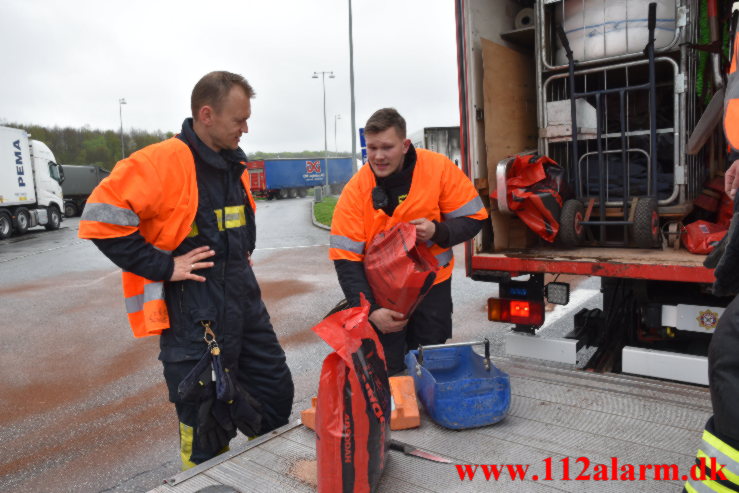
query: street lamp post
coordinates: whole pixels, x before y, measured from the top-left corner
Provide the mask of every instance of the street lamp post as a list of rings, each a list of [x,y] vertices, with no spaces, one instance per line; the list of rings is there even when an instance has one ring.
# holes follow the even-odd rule
[[[124,142],[123,133],[122,110],[122,105],[127,104],[125,98],[120,98],[119,101],[120,128],[121,151],[121,159],[125,159]]]
[[[335,130],[335,151],[337,155],[338,153],[337,132],[337,120],[341,119],[341,115],[340,114],[336,114],[335,116],[334,114],[334,120],[335,126],[334,124]]]
[[[317,71],[319,72],[314,72],[312,78],[318,78],[320,73],[322,79],[323,93],[323,110],[324,132],[324,141],[325,163],[325,176],[326,186],[328,187],[329,183],[328,178],[328,160],[327,137],[327,128],[326,105],[325,75],[327,75],[331,78],[336,78],[332,71]]]
[[[355,108],[354,72],[353,43],[353,31],[352,8],[352,0],[348,0],[348,11],[349,15],[348,21],[349,27],[348,31],[349,35],[350,88],[351,100],[351,116],[352,148],[352,169],[355,173],[357,171],[356,164],[356,139],[357,133],[356,129]]]

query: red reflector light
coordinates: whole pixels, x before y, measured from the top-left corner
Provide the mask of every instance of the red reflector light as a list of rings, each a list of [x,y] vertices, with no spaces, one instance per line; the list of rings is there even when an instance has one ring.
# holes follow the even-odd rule
[[[524,300],[516,300],[488,298],[488,316],[489,320],[494,321],[507,322],[524,325],[542,325],[544,320],[544,305],[543,301]]]

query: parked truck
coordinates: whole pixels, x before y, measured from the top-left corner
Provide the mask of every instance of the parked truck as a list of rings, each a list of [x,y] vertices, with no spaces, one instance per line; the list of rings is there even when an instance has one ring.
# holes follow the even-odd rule
[[[456,127],[426,127],[408,136],[415,148],[421,148],[440,153],[446,156],[458,166],[460,162],[460,129],[457,125]]]
[[[698,54],[692,47],[699,35],[697,0],[658,1],[656,17],[649,14],[649,2],[628,2],[629,7],[606,9],[598,1],[552,1],[466,0],[457,2],[457,29],[462,142],[462,166],[488,204],[492,222],[466,248],[466,271],[473,279],[497,284],[497,294],[491,289],[489,319],[516,324],[507,340],[508,353],[575,364],[583,347],[596,349],[586,367],[707,385],[707,347],[719,317],[730,300],[712,294],[713,271],[703,266],[704,256],[691,254],[680,245],[681,230],[694,212],[694,200],[707,179],[719,179],[726,166],[721,124],[711,134],[708,145],[695,157],[683,152],[707,100],[696,90]],[[557,239],[551,243],[533,234],[512,210],[508,187],[515,155],[547,155],[564,169],[563,207],[553,215],[560,225]],[[572,332],[557,338],[539,336],[539,329],[546,321],[545,302],[568,303],[569,283],[547,283],[553,276],[599,276],[603,304],[572,313]],[[526,6],[536,22],[514,27],[515,16]],[[656,39],[649,49],[648,38]]]
[[[110,172],[100,167],[92,165],[78,165],[64,164],[63,169],[65,178],[62,186],[64,197],[64,215],[67,217],[73,217],[81,214],[87,199],[93,190],[102,179],[108,176]]]
[[[30,228],[42,224],[49,230],[59,229],[62,220],[63,198],[61,184],[64,180],[63,172],[50,149],[42,142],[30,139],[30,135],[24,130],[5,127],[0,127],[0,218],[0,239],[6,239],[14,233],[23,234]]]
[[[305,197],[309,189],[316,186],[329,185],[332,192],[337,194],[352,176],[352,167],[351,158],[329,158],[328,179],[326,175],[326,158],[309,158],[307,159],[271,159],[251,161],[246,164],[250,175],[251,191],[255,196],[267,198],[269,200],[276,198],[282,199],[286,198]]]

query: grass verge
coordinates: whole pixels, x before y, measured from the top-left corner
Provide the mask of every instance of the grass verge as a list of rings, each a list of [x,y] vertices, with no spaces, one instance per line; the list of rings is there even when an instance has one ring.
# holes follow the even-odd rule
[[[338,197],[334,196],[328,196],[321,202],[313,204],[316,221],[327,226],[330,226],[334,210]]]

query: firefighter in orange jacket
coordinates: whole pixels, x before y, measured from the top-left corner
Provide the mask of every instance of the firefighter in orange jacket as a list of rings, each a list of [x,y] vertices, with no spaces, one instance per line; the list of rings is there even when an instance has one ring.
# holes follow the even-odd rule
[[[118,163],[109,177],[102,181],[89,197],[80,222],[79,237],[91,239],[106,256],[123,269],[123,289],[129,321],[136,337],[160,334],[160,354],[170,399],[174,403],[180,423],[181,458],[184,470],[224,451],[238,429],[249,435],[261,434],[287,423],[292,408],[293,384],[284,353],[276,337],[249,260],[256,241],[255,208],[245,171],[246,156],[239,147],[240,136],[247,131],[254,91],[242,76],[226,72],[213,72],[204,76],[192,90],[191,106],[193,118],[186,119],[178,136],[145,148]],[[224,371],[219,373],[214,361],[212,369],[205,335],[220,344],[219,362]],[[214,371],[233,384],[216,399],[216,385],[211,376]],[[194,389],[183,393],[182,382],[194,383]],[[199,360],[209,364],[204,371],[194,370]]]
[[[739,492],[739,295],[735,297],[722,314],[711,340],[708,353],[708,373],[713,413],[706,424],[695,461],[706,470],[707,479],[688,479],[683,490],[690,493],[701,492]],[[706,267],[715,267],[714,295],[723,296],[739,294],[739,215],[736,202],[736,189],[739,185],[739,73],[737,69],[737,51],[739,47],[736,31],[733,40],[730,72],[726,88],[724,104],[724,132],[730,150],[729,159],[734,161],[725,176],[725,191],[735,202],[734,213],[729,231],[719,247],[705,262]]]
[[[443,343],[452,336],[452,312],[451,277],[454,261],[451,247],[476,236],[488,214],[472,183],[456,165],[443,155],[422,149],[415,149],[406,137],[405,119],[392,107],[375,111],[364,126],[369,165],[362,168],[345,187],[336,206],[332,221],[329,255],[334,262],[339,282],[350,306],[358,306],[361,292],[372,304],[369,320],[378,332],[385,351],[389,375],[404,371],[403,357],[407,351],[422,345]],[[364,272],[363,260],[365,248],[376,234],[401,222],[409,222],[416,226],[417,240],[426,242],[442,267],[433,286],[407,321],[401,314],[376,304]]]

